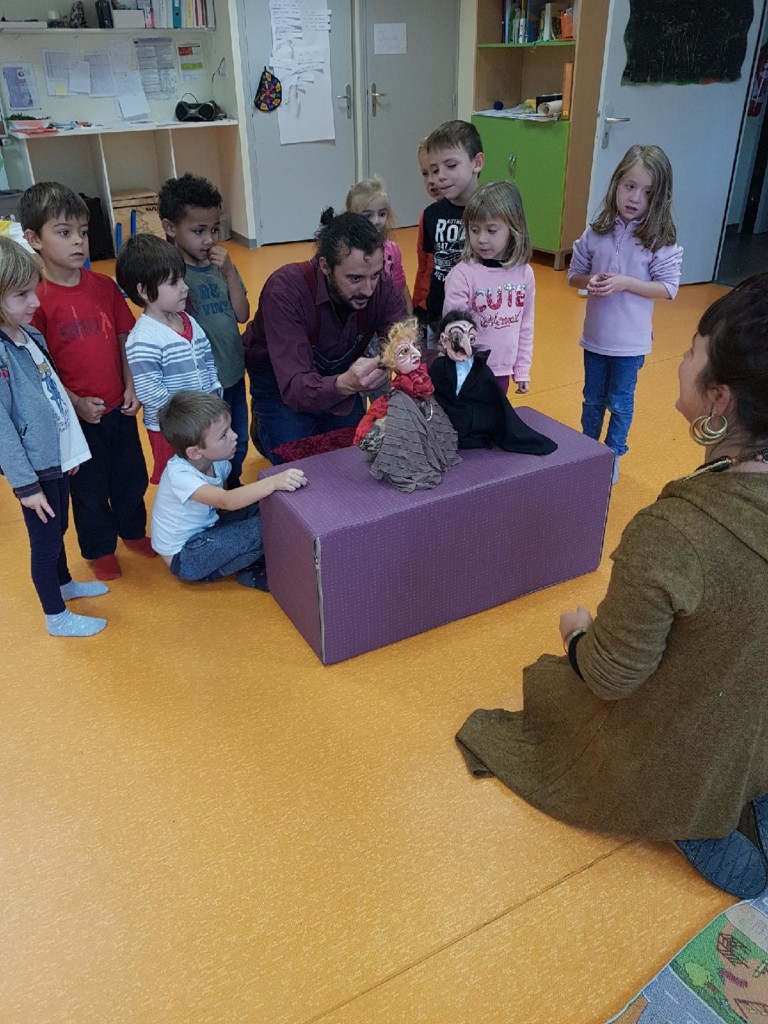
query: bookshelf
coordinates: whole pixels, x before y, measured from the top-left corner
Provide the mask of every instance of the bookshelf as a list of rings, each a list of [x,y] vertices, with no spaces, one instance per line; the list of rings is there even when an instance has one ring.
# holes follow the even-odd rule
[[[228,113],[238,115],[239,109],[234,85],[232,40],[227,5],[217,6],[217,28],[156,29],[44,28],[28,30],[0,23],[0,44],[13,54],[13,60],[33,67],[40,104],[30,115],[51,120],[89,122],[91,126],[50,134],[25,136],[12,130],[13,121],[6,124],[11,136],[2,141],[2,155],[10,188],[23,189],[40,180],[59,180],[76,191],[100,198],[107,223],[113,218],[113,194],[117,191],[157,190],[166,178],[189,172],[210,178],[222,192],[225,208],[240,235],[249,236],[243,228],[246,191],[243,178],[239,119],[235,116],[212,122],[176,122],[175,106],[184,93],[191,92],[201,101],[213,99]],[[138,66],[132,39],[155,39],[171,36],[174,44],[199,43],[205,67],[198,84],[185,81],[178,68],[175,86],[164,96],[148,96],[149,113],[133,119],[122,119],[117,97],[80,94],[49,95],[46,84],[45,51],[59,51],[74,60],[87,54],[128,55],[133,70]],[[45,17],[48,8],[56,6],[55,0],[38,0],[19,11],[20,0],[7,0],[6,18]],[[97,25],[93,0],[85,0],[87,25]],[[60,11],[69,11],[71,0],[65,0]]]
[[[576,39],[540,40],[521,43],[503,42],[504,1],[478,0],[473,122],[482,136],[486,162],[480,181],[513,179],[520,188],[534,249],[553,254],[555,269],[564,269],[566,254],[585,226],[605,36],[609,0],[582,0]],[[541,121],[518,120],[487,114],[498,101],[507,109],[541,95],[562,93],[566,64],[573,66],[569,119]]]

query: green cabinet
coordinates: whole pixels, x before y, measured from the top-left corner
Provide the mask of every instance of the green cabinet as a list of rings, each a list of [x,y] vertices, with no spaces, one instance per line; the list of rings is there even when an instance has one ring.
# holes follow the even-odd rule
[[[561,248],[561,240],[570,121],[545,122],[478,115],[474,115],[471,120],[481,135],[486,162],[480,178],[481,183],[498,180],[513,180],[520,189],[533,248],[558,253]]]

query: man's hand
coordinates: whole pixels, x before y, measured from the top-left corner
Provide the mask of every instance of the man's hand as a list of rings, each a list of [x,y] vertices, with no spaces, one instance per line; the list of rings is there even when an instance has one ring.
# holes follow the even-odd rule
[[[336,387],[339,392],[346,395],[356,394],[362,391],[375,390],[389,381],[389,370],[381,367],[377,357],[359,357],[345,373],[339,375],[336,380]]]

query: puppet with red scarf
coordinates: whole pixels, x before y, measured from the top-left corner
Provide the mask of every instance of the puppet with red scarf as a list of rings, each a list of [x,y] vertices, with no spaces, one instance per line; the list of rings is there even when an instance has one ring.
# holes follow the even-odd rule
[[[443,471],[461,461],[457,453],[457,435],[439,404],[433,399],[434,388],[418,347],[419,327],[415,317],[391,326],[381,354],[381,364],[394,371],[390,393],[375,400],[359,424],[355,436],[355,443],[372,459],[371,472],[374,477],[384,480],[403,492],[432,488],[441,482]]]

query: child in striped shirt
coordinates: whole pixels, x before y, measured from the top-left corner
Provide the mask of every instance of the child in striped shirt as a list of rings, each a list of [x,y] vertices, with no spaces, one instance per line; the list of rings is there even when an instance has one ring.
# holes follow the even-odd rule
[[[133,378],[136,393],[144,408],[143,417],[154,459],[151,483],[157,484],[167,463],[175,453],[161,433],[158,416],[160,410],[174,393],[185,390],[222,394],[209,341],[199,324],[184,311],[188,289],[184,279],[186,269],[182,254],[175,246],[150,234],[138,234],[128,240],[119,252],[116,264],[116,279],[130,300],[144,311],[126,340],[126,354]]]

